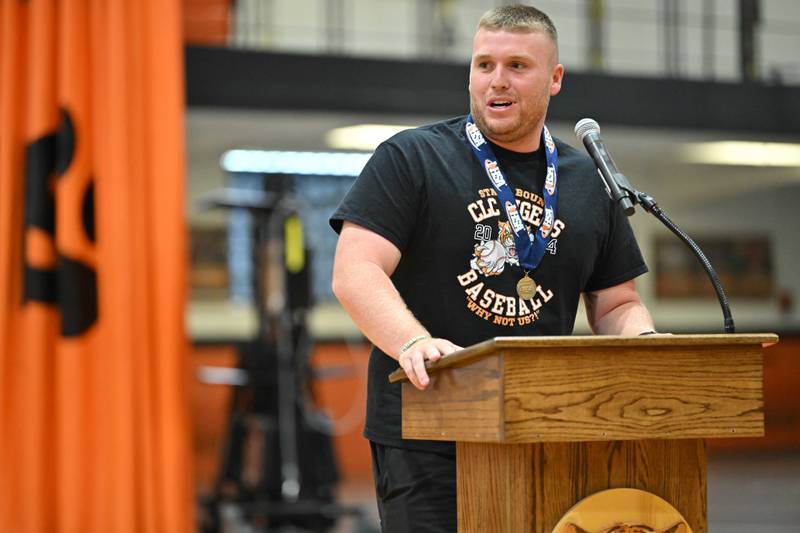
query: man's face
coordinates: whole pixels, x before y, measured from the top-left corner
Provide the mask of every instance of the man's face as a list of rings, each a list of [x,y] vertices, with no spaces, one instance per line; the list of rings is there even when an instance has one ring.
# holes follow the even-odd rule
[[[474,38],[469,87],[471,111],[478,127],[492,141],[508,149],[519,151],[531,151],[538,148],[539,137],[549,103],[549,98],[559,92],[563,75],[563,66],[556,63],[556,47],[546,34],[541,32],[512,32],[480,28]]]

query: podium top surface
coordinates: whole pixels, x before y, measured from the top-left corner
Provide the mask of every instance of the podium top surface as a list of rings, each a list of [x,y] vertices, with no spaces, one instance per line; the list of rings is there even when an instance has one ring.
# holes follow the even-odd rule
[[[426,362],[426,368],[431,372],[457,365],[485,356],[502,349],[527,349],[601,347],[633,347],[688,346],[740,345],[752,345],[756,344],[766,347],[778,342],[778,336],[773,333],[747,333],[745,334],[663,334],[632,337],[593,335],[571,336],[535,336],[495,337],[467,347],[446,356],[435,362]],[[407,381],[408,379],[403,369],[399,368],[389,375],[389,382]]]

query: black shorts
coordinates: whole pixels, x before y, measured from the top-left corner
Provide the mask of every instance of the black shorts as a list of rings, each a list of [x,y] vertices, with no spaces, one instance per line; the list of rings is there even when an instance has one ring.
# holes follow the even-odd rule
[[[454,455],[404,449],[378,444],[371,442],[372,462],[381,527],[384,533],[454,533],[457,528],[456,486],[456,468]]]

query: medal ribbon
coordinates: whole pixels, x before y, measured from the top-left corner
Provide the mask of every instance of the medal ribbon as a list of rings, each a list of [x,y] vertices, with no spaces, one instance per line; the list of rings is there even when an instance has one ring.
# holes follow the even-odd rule
[[[545,147],[547,170],[542,196],[544,200],[544,218],[539,228],[529,233],[519,213],[516,200],[493,151],[474,122],[471,113],[466,120],[466,135],[473,152],[479,163],[484,169],[490,181],[497,192],[504,211],[513,230],[517,254],[521,267],[526,271],[534,270],[540,263],[551,239],[550,235],[555,221],[558,188],[557,187],[558,157],[554,142],[546,126],[542,129],[542,142]]]

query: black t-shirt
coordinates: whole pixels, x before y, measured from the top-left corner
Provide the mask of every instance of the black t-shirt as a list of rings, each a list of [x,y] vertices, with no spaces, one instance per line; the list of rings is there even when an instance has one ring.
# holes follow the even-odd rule
[[[623,210],[612,205],[591,158],[558,140],[558,201],[551,242],[538,268],[530,274],[539,287],[533,298],[524,302],[516,295],[516,284],[523,275],[516,256],[513,235],[494,189],[465,138],[465,116],[399,133],[380,145],[329,222],[338,233],[345,220],[371,230],[392,242],[401,252],[401,259],[391,279],[411,311],[433,336],[443,338],[465,347],[496,336],[571,335],[581,292],[609,288],[648,271]],[[387,375],[399,367],[395,360],[374,347],[370,358],[366,425],[364,434],[368,439],[387,445],[444,452],[453,451],[450,443],[402,440],[400,385],[388,383]],[[543,149],[526,155],[491,145],[516,199],[520,215],[531,230],[540,226],[544,209],[542,196],[546,167]]]

